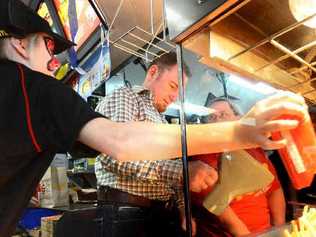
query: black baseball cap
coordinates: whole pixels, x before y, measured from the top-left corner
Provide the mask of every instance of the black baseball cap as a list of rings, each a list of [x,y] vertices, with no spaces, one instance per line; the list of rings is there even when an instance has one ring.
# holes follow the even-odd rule
[[[41,17],[34,11],[19,0],[0,0],[0,38],[10,37],[23,38],[28,35],[34,33],[38,33],[42,32],[47,34],[53,38],[55,43],[55,54],[58,54],[76,44],[53,32],[47,21]]]

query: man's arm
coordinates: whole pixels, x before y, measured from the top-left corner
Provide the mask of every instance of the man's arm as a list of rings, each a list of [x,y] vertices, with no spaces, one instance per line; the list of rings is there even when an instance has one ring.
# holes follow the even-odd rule
[[[269,195],[268,199],[268,203],[270,211],[271,219],[271,224],[275,226],[283,225],[285,222],[285,215],[286,207],[284,195],[282,188],[278,188],[280,189],[275,190]]]
[[[226,226],[230,233],[231,233],[235,236],[242,236],[250,234],[250,232],[247,227],[242,220],[240,220],[238,216],[235,213],[230,207],[227,207],[224,211],[219,217],[220,221]]]
[[[207,164],[201,161],[197,160],[198,161],[189,161],[188,165],[189,167],[189,183],[190,191],[193,192],[198,192],[198,193],[207,188],[214,186],[218,179],[218,174],[216,170],[214,168]],[[179,168],[178,172],[182,172],[180,174],[180,182],[177,183],[172,186],[175,192],[177,205],[179,209],[184,207],[183,194],[183,171],[182,163],[177,167]],[[173,167],[169,167],[169,169],[171,168]],[[177,160],[180,161],[181,163],[181,160]]]
[[[183,168],[181,159],[169,160],[150,161],[146,160],[144,161],[122,162],[111,158],[110,156],[100,155],[99,158],[104,169],[110,172],[117,174],[121,176],[130,177],[136,178],[140,180],[159,182],[162,182],[168,184],[173,187],[178,187],[180,191],[176,190],[175,193],[183,193]],[[202,190],[214,185],[217,181],[218,177],[216,170],[203,162],[199,161],[189,161],[189,170],[190,190],[194,192],[201,192]]]
[[[187,125],[187,132],[188,154],[191,155],[221,152],[229,150],[246,149],[261,146],[265,149],[277,149],[282,147],[286,144],[286,140],[276,141],[270,141],[269,134],[276,131],[292,129],[298,125],[297,120],[274,120],[283,115],[293,115],[302,120],[307,119],[307,107],[302,97],[289,93],[279,93],[279,94],[263,100],[259,102],[239,121],[227,122],[213,124],[193,125]],[[78,139],[83,143],[101,152],[123,161],[142,160],[156,160],[181,157],[181,138],[180,126],[176,125],[158,124],[154,124],[143,122],[137,122],[117,123],[101,118],[97,118],[90,121],[82,128]]]
[[[103,168],[108,171],[117,174],[121,176],[137,178],[139,180],[159,182],[167,183],[172,186],[173,185],[179,185],[182,181],[182,162],[180,159],[172,160],[163,160],[159,161],[145,160],[129,162],[122,162],[105,155],[99,156]]]

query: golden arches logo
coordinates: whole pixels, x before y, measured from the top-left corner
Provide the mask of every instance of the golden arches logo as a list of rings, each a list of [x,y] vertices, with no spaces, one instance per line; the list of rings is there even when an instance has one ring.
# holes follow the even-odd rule
[[[5,37],[10,35],[6,32],[7,31],[2,30],[0,30],[0,37]]]

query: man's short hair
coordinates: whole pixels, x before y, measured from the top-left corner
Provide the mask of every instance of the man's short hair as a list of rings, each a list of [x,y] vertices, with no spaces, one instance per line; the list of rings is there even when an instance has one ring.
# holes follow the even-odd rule
[[[170,69],[172,67],[176,65],[177,65],[177,55],[175,52],[171,52],[167,53],[160,52],[157,54],[162,56],[158,57],[154,60],[152,61],[148,67],[148,70],[151,66],[156,65],[157,65],[160,70]],[[184,61],[183,63],[183,68],[184,74],[188,77],[192,77],[191,72],[188,66]]]
[[[0,38],[0,59],[10,59],[10,55],[11,53],[9,49],[8,51],[8,39],[10,38]],[[32,35],[28,35],[27,37],[29,40],[28,48],[32,48],[35,44],[39,37],[39,35],[35,34],[30,34]]]

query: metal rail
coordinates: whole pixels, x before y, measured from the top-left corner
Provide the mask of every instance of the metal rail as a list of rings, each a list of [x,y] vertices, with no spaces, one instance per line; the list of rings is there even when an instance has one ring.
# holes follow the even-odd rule
[[[274,65],[277,63],[278,63],[292,56],[290,54],[286,54],[271,62],[255,70],[255,72],[259,71],[269,66]],[[297,49],[292,52],[294,54],[298,54],[312,47],[316,46],[316,40],[314,41],[312,41],[312,42]]]
[[[236,54],[227,59],[230,61],[235,58],[249,51],[251,51],[269,42],[274,39],[275,39],[296,28],[301,25],[302,25],[307,21],[311,19],[316,16],[316,13],[306,18],[301,21],[295,23],[268,37],[260,41],[256,44],[247,48]]]
[[[254,70],[255,74],[266,68],[272,65],[275,65],[289,58],[292,58],[301,64],[302,66],[299,68],[290,72],[285,71],[290,75],[293,75],[309,68],[313,73],[316,73],[316,61],[312,62],[308,62],[302,58],[299,54],[311,48],[316,46],[316,39],[292,51],[278,41],[277,42],[278,37],[282,36],[291,31],[301,26],[306,22],[315,17],[316,17],[316,13],[309,16],[304,19],[289,26],[269,36],[264,35],[264,32],[263,32],[245,19],[241,19],[242,17],[235,13],[235,15],[259,33],[265,37],[264,39],[259,41],[255,44],[250,46],[228,58],[227,61],[231,61],[236,58],[256,49],[264,44],[269,43],[276,48],[285,54],[264,65]],[[294,76],[294,79],[299,83],[283,88],[295,92],[299,92],[296,90],[294,90],[295,87],[306,84],[312,82],[316,80],[316,78],[311,79],[302,81],[297,77]],[[316,89],[312,89],[301,93],[303,94],[308,101],[315,103],[315,100],[307,98],[306,95],[316,92]]]
[[[189,174],[187,147],[186,123],[185,115],[184,100],[184,87],[183,68],[182,57],[183,59],[182,52],[182,45],[177,44],[176,49],[177,54],[178,72],[179,93],[180,105],[181,106],[180,113],[181,138],[182,157],[183,169],[184,196],[185,207],[186,221],[186,236],[191,237],[192,237],[192,225],[191,221],[192,217],[191,206],[191,202],[189,186]]]
[[[271,44],[273,45],[280,50],[289,55],[293,58],[295,59],[309,68],[313,71],[316,72],[316,68],[315,68],[310,64],[308,63],[303,59],[299,56],[288,49],[287,48],[276,41],[275,40],[271,40]]]

